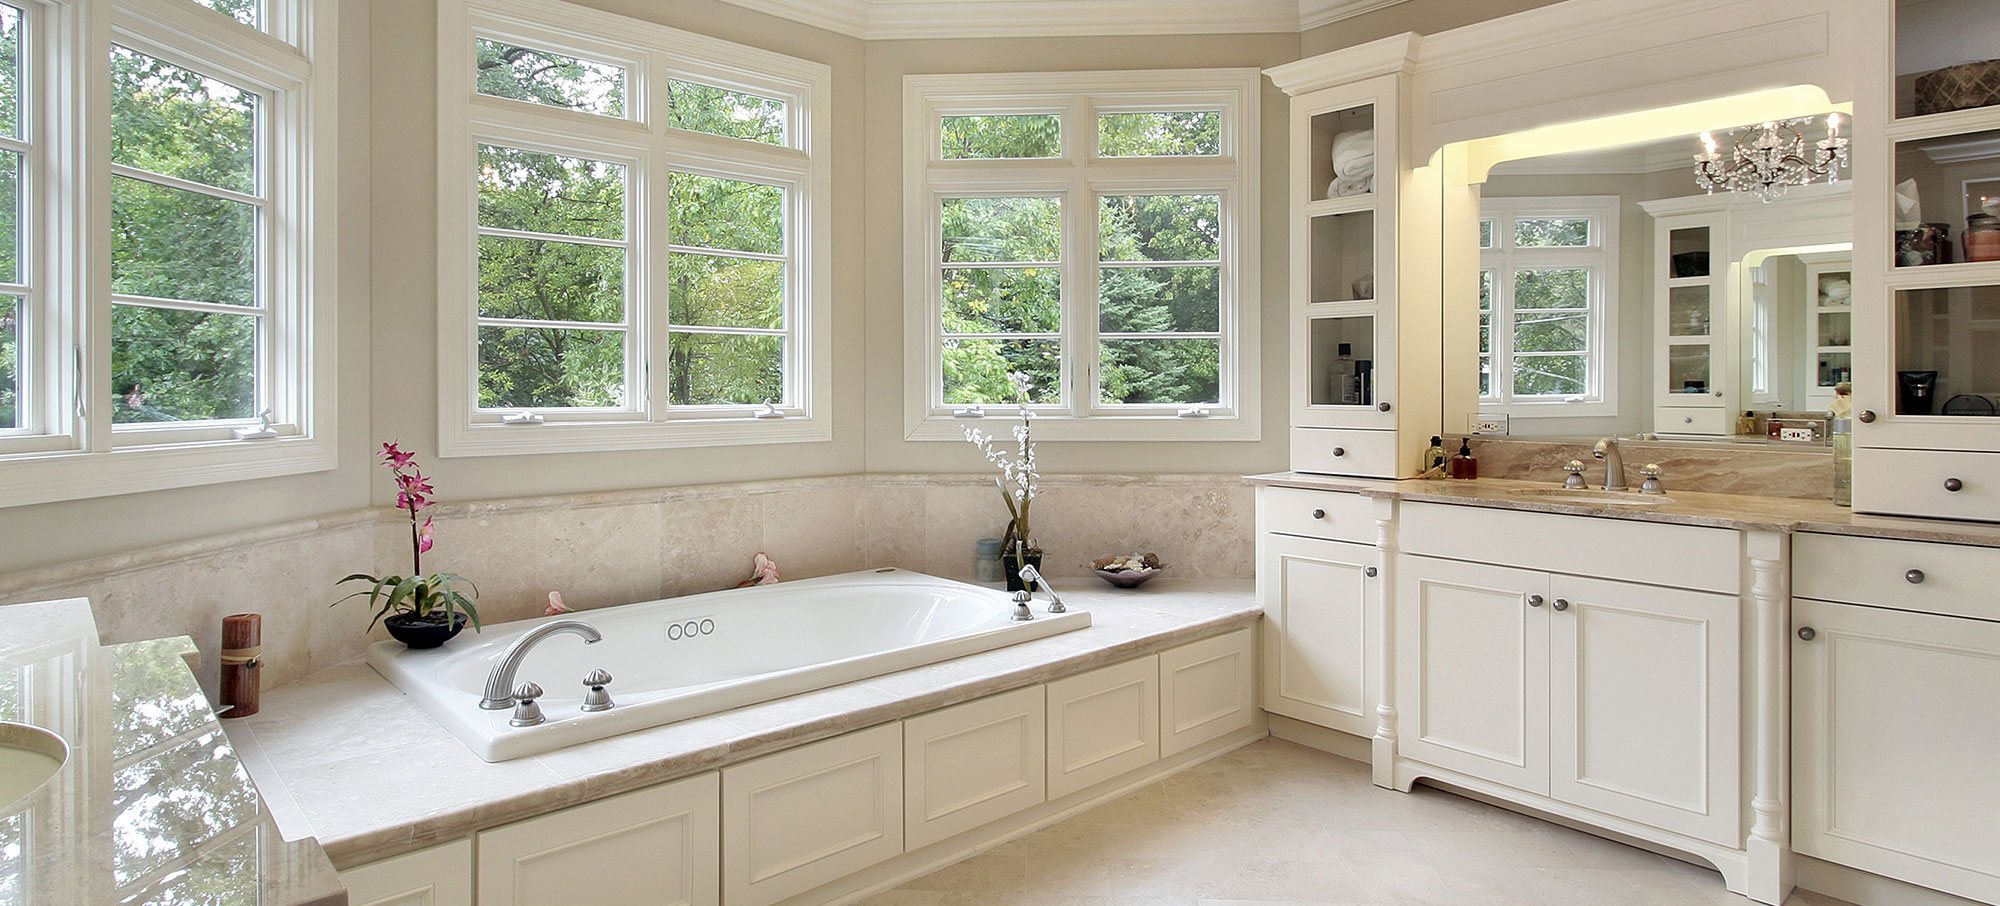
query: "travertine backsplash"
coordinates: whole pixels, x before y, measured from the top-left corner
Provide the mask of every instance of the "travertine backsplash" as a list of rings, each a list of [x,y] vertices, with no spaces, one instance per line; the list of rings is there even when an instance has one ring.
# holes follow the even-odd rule
[[[1639,468],[1649,463],[1660,464],[1667,489],[1701,492],[1728,493],[1802,499],[1831,499],[1834,460],[1829,448],[1741,444],[1629,441],[1620,444],[1629,484],[1637,485]],[[1527,439],[1473,437],[1471,443],[1481,477],[1558,482],[1565,476],[1564,465],[1573,458],[1583,460],[1589,467],[1585,474],[1595,483],[1601,481],[1603,465],[1591,459],[1591,444]],[[1446,444],[1455,453],[1456,442]]]
[[[427,568],[465,574],[478,584],[481,615],[491,623],[538,615],[552,589],[578,610],[731,587],[749,574],[752,554],[765,550],[791,579],[883,566],[900,566],[947,577],[970,578],[975,540],[997,535],[1006,518],[986,475],[853,475],[450,504],[436,508],[438,549],[426,558]],[[360,601],[331,608],[337,578],[354,573],[408,570],[408,529],[397,511],[374,508],[0,577],[0,603],[90,597],[106,643],[179,635],[193,636],[204,654],[203,681],[212,684],[221,616],[252,610],[264,614],[265,685],[276,685],[354,658],[382,631],[363,633],[371,615]],[[1053,577],[1082,576],[1086,560],[1114,552],[1157,551],[1177,576],[1247,578],[1254,576],[1254,491],[1236,475],[1047,476],[1033,514],[1034,534],[1049,554],[1044,570]]]

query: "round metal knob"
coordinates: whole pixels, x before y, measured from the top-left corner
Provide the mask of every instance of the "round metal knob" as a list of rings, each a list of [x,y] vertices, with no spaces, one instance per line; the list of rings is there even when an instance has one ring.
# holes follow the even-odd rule
[[[1530,595],[1527,600],[1528,606],[1535,608],[1542,606],[1545,602],[1545,598],[1540,595]]]
[[[583,680],[586,690],[581,710],[585,712],[596,712],[610,710],[614,704],[606,688],[612,681],[612,676],[608,671],[598,668],[587,673]]]
[[[1683,420],[1685,424],[1693,424],[1694,420],[1691,416],[1684,416]]]
[[[1336,447],[1331,450],[1331,455],[1336,458],[1345,457],[1346,451],[1344,447]]]
[[[1565,599],[1557,598],[1553,605],[1553,609],[1557,611],[1566,611],[1570,606],[1570,602]]]
[[[1904,577],[1909,584],[1922,584],[1926,578],[1926,574],[1920,569],[1912,569],[1906,571]]]
[[[1876,419],[1876,413],[1871,410],[1862,410],[1855,416],[1861,423],[1873,423]]]
[[[1718,391],[1713,392],[1714,397],[1720,398],[1724,395],[1723,391]]]
[[[1378,568],[1370,566],[1364,569],[1364,575],[1368,578],[1375,578],[1378,574]]]
[[[1658,478],[1663,474],[1661,466],[1655,463],[1649,463],[1641,467],[1640,471],[1641,477],[1652,478]]]
[[[538,699],[544,695],[544,689],[532,681],[523,681],[513,691],[514,698],[522,702],[529,702]]]
[[[1797,633],[1798,638],[1804,641],[1811,641],[1815,639],[1817,634],[1815,629],[1809,626],[1798,628]]]
[[[1586,468],[1585,463],[1580,460],[1574,459],[1568,462],[1565,467],[1566,472],[1581,474]]]
[[[1391,411],[1392,407],[1390,403],[1386,401],[1376,403],[1376,408],[1381,412],[1387,412]]]
[[[1325,509],[1314,509],[1311,514],[1311,517],[1315,520],[1324,520],[1327,516]]]
[[[591,687],[611,685],[611,671],[600,667],[583,675],[583,684]]]
[[[1954,477],[1946,479],[1942,486],[1949,492],[1955,493],[1961,491],[1964,486],[1963,482],[1959,479]]]

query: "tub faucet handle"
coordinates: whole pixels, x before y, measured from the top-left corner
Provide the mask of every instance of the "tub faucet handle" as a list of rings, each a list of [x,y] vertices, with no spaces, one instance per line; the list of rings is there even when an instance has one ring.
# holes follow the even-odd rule
[[[1018,574],[1028,589],[1041,591],[1047,594],[1050,600],[1047,612],[1054,614],[1066,613],[1066,607],[1060,597],[1033,564],[1024,564]]]
[[[509,724],[515,727],[526,727],[542,724],[546,720],[536,700],[544,694],[544,690],[537,684],[531,681],[524,681],[512,691],[516,702]]]
[[[613,677],[609,672],[600,668],[591,670],[583,680],[586,690],[581,709],[585,712],[597,712],[611,709],[615,705],[606,688],[612,681]]]
[[[1015,606],[1011,617],[1011,621],[1028,621],[1034,619],[1028,604],[1033,600],[1031,593],[1024,590],[1013,593],[1012,600]]]

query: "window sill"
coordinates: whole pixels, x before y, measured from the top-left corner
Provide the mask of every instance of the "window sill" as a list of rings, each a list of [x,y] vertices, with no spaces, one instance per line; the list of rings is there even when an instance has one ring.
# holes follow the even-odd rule
[[[71,451],[21,454],[0,457],[0,508],[259,479],[330,470],[336,466],[336,451],[332,441],[311,437],[250,441],[241,440],[124,447],[108,452]]]
[[[1574,402],[1520,402],[1505,404],[1484,403],[1478,408],[1480,413],[1502,414],[1518,418],[1590,418],[1615,416],[1620,414],[1616,402],[1593,400]]]
[[[1037,415],[1033,421],[1035,439],[1060,442],[1254,442],[1262,438],[1256,417],[1218,415],[1196,419],[1171,416],[1102,416],[1090,417]],[[964,428],[977,427],[1006,440],[1019,415],[1003,408],[976,419],[937,415],[920,417],[908,426],[907,439],[914,441],[964,441]]]
[[[530,425],[474,424],[450,420],[440,426],[439,455],[445,458],[645,450],[822,442],[830,441],[832,432],[825,414],[816,417],[701,419],[671,422],[548,422]]]

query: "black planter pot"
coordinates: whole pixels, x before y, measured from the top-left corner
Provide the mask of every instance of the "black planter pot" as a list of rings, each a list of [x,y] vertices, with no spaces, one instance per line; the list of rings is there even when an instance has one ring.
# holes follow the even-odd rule
[[[1019,572],[1024,565],[1032,565],[1039,573],[1044,554],[1038,550],[1033,550],[1026,553],[1025,557],[1013,551],[1003,553],[1002,559],[1007,591],[1012,592],[1026,590],[1034,591],[1021,579]]]
[[[454,614],[450,624],[427,619],[419,619],[407,614],[397,614],[382,620],[391,636],[411,649],[421,650],[438,648],[460,633],[470,620],[465,614]]]

